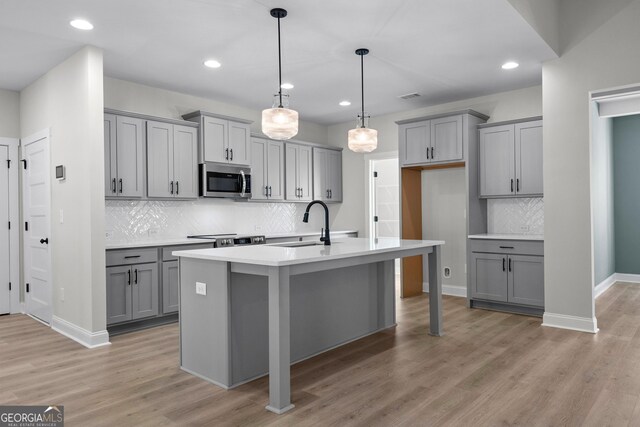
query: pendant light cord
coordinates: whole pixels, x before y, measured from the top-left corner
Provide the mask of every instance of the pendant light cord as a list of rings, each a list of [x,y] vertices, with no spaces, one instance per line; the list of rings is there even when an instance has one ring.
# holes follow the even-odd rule
[[[364,101],[364,72],[363,61],[364,55],[360,55],[361,59],[361,92],[362,112],[361,121],[362,119],[361,126],[363,128],[365,128],[365,122]]]
[[[281,62],[281,43],[280,36],[281,38],[280,22],[280,18],[279,15],[277,19],[278,23],[278,45],[279,67],[279,108],[283,108],[282,101],[282,83]]]

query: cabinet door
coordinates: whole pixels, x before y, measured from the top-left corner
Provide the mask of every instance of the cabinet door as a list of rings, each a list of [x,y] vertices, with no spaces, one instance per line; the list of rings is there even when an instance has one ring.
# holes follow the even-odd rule
[[[175,187],[175,197],[184,198],[198,198],[197,163],[197,129],[190,127],[174,125],[173,132],[173,164]]]
[[[328,150],[313,147],[313,199],[327,201],[329,200],[329,183],[327,179]]]
[[[327,179],[329,183],[329,201],[334,202],[342,202],[342,153],[339,151],[329,150],[327,157],[327,172],[328,176]]]
[[[430,122],[421,122],[399,125],[400,161],[401,166],[406,165],[426,163],[430,161],[430,152],[427,151],[430,149]]]
[[[130,266],[119,266],[115,267],[106,267],[106,291],[107,325],[109,325],[130,320],[132,319],[131,288],[131,271]]]
[[[543,307],[544,305],[544,258],[540,256],[510,255],[508,261],[508,274],[509,278],[508,293],[508,301],[514,303]]]
[[[144,163],[143,120],[129,117],[117,116],[116,125],[117,153],[117,174],[118,196],[133,198],[139,198],[143,197],[144,187]]]
[[[266,200],[268,191],[267,186],[267,171],[266,167],[267,151],[267,140],[256,138],[251,138],[251,174],[252,200]]]
[[[280,141],[267,141],[267,157],[266,161],[267,169],[267,184],[269,187],[269,200],[284,200],[284,144]]]
[[[132,282],[131,286],[132,298],[132,319],[139,319],[158,315],[158,282],[157,263],[148,263],[146,264],[140,264],[131,266],[132,274]]]
[[[250,126],[246,124],[230,121],[228,130],[229,134],[228,140],[229,156],[229,163],[241,165],[249,165],[251,160],[251,147]]]
[[[108,197],[117,195],[117,161],[116,138],[116,115],[106,114],[104,116],[104,137],[105,149],[104,153],[105,163],[105,196]]]
[[[203,158],[205,162],[220,162],[227,163],[228,133],[228,121],[226,120],[204,116],[202,121],[203,125],[201,130],[203,133]]]
[[[507,302],[507,274],[506,269],[507,259],[507,255],[481,253],[472,253],[471,277],[472,283],[472,297],[481,299]]]
[[[163,314],[167,314],[179,311],[179,273],[178,260],[173,261],[162,262],[163,274],[162,272],[163,294]]]
[[[297,185],[300,189],[298,200],[303,201],[311,201],[313,196],[313,173],[312,148],[307,146],[299,146],[297,156]]]
[[[293,201],[299,201],[299,187],[298,180],[299,158],[298,160],[300,146],[295,144],[287,143],[285,146],[285,180],[286,200]]]
[[[174,197],[175,191],[174,172],[173,135],[173,125],[154,121],[147,121],[147,175],[148,197],[167,198]]]
[[[533,121],[535,122],[520,123],[515,125],[515,145],[516,167],[516,191],[518,195],[543,195],[543,150],[542,121]]]
[[[515,194],[515,164],[514,143],[514,125],[505,125],[482,129],[480,131],[480,142],[479,147],[480,163],[479,167],[480,171],[480,196],[490,197],[491,196],[507,196]]]
[[[431,124],[430,128],[431,132],[431,162],[445,162],[459,160],[463,160],[462,115],[446,117],[431,120]]]

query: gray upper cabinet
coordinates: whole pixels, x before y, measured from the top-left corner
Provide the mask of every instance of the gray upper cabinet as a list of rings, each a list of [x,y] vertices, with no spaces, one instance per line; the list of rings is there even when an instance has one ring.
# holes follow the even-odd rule
[[[483,125],[479,132],[479,165],[480,197],[516,197],[539,196],[543,195],[542,140],[542,120],[534,120],[500,125]]]
[[[315,147],[313,149],[313,178],[314,198],[328,202],[342,202],[342,155],[341,151]]]
[[[197,186],[197,129],[189,127],[160,122],[147,121],[147,165],[148,193],[149,198],[196,198],[198,193]]]
[[[284,200],[284,163],[285,159],[284,148],[284,143],[280,141],[276,141],[259,138],[251,138],[251,147],[252,193],[252,200]]]
[[[105,197],[143,198],[144,193],[144,143],[143,139],[144,131],[144,123],[141,119],[105,114],[104,118],[105,158]]]
[[[404,122],[399,122],[399,140],[400,162],[401,166],[406,166],[437,163],[459,162],[464,160],[463,117],[462,113],[448,116],[437,116],[427,120]]]
[[[286,173],[286,200],[291,201],[312,201],[312,186],[313,178],[312,147],[294,143],[286,143],[285,157]]]
[[[193,121],[200,124],[200,142],[198,148],[198,162],[213,162],[247,166],[251,164],[251,142],[250,127],[251,121],[242,120],[205,112],[201,111],[196,111],[182,116],[186,120]]]

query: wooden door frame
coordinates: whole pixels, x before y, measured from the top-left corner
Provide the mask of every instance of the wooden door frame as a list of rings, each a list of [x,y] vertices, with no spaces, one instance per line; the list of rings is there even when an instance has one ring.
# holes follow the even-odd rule
[[[51,171],[51,151],[50,128],[46,128],[25,138],[21,139],[20,143],[21,153],[20,152],[21,161],[25,160],[24,153],[26,146],[44,139],[46,140],[49,165],[49,174]],[[51,288],[50,299],[51,314],[53,319],[53,284],[52,275],[53,271],[52,252],[54,247],[49,243],[49,267],[48,282]],[[21,292],[24,295],[22,307],[22,312],[27,314],[26,288],[27,267],[23,261],[22,270],[22,279],[20,284]],[[49,229],[50,235],[52,230],[51,223],[51,175],[49,181]],[[20,226],[20,242],[22,246],[21,254],[24,258],[24,251],[26,247],[24,234],[23,233],[24,228]],[[23,178],[21,183],[22,201],[24,206],[25,182]],[[24,223],[24,209],[22,209],[22,220],[20,224]],[[29,316],[34,319],[44,323],[41,319],[39,319],[34,316]],[[19,170],[24,171],[24,169]]]
[[[10,162],[9,173],[9,220],[12,226],[9,232],[9,258],[11,287],[10,294],[10,312],[11,314],[24,312],[20,302],[21,286],[20,260],[21,256],[20,223],[20,202],[19,195],[20,189],[19,160],[19,147],[20,143],[19,139],[0,137],[0,145],[8,147],[8,153]]]

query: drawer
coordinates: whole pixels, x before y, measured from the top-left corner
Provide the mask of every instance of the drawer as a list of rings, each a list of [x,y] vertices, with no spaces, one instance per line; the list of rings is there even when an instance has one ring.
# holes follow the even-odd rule
[[[200,244],[182,245],[178,245],[166,247],[162,247],[162,261],[171,261],[176,260],[179,258],[171,254],[175,251],[192,250],[201,249],[206,249],[213,248],[213,243],[202,243]]]
[[[507,254],[537,255],[544,256],[544,241],[499,240],[477,239],[469,239],[469,247],[471,252]]]
[[[132,264],[136,264],[157,262],[158,258],[158,249],[155,247],[151,248],[137,248],[129,249],[107,250],[106,253],[106,266],[111,266]]]

